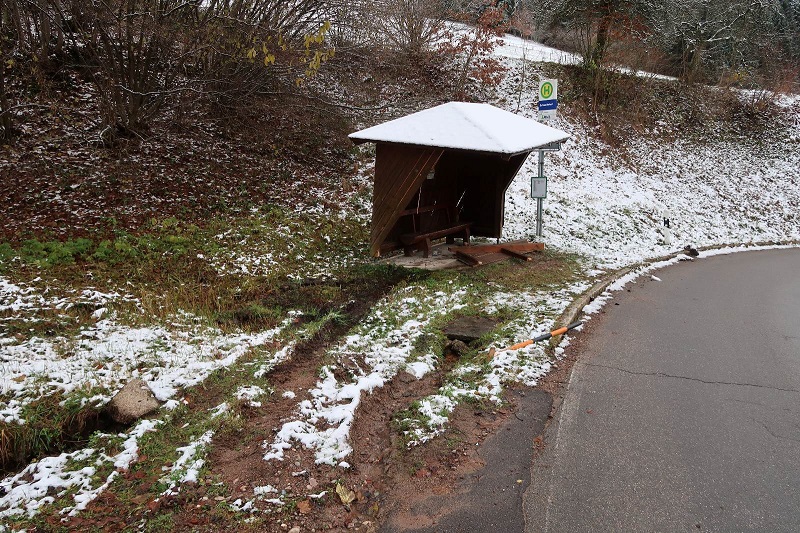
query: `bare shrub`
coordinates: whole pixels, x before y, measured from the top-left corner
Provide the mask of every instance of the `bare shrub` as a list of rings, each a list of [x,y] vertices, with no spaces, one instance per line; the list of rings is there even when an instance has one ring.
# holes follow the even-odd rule
[[[503,80],[506,70],[503,64],[492,53],[498,44],[502,36],[510,26],[510,22],[506,15],[504,3],[493,2],[483,7],[472,25],[459,32],[448,30],[447,37],[440,45],[438,49],[440,53],[454,58],[458,73],[453,93],[457,99],[466,97],[467,82],[470,78],[476,81],[481,89],[496,86]],[[470,22],[472,13],[463,13],[458,16],[465,23]]]
[[[327,0],[302,0],[290,3],[280,0],[111,0],[87,2],[83,0],[8,0],[0,4],[2,16],[3,59],[12,52],[21,58],[30,58],[35,65],[73,61],[91,73],[101,99],[102,142],[109,143],[119,136],[141,133],[170,97],[191,93],[230,105],[247,105],[247,96],[267,90],[278,79],[284,82],[301,84],[303,79],[314,74],[334,53],[325,36],[331,27],[332,3]],[[0,114],[9,109],[0,97]]]
[[[376,39],[383,40],[384,47],[392,48],[407,58],[418,58],[433,51],[436,45],[446,38],[446,27],[444,23],[444,6],[436,1],[420,0],[383,0],[375,3],[375,15]]]

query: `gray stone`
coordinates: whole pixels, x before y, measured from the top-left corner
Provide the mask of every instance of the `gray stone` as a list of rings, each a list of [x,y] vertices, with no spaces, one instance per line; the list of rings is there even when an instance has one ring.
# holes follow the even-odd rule
[[[449,340],[445,345],[445,353],[450,353],[456,356],[460,357],[464,355],[469,351],[469,347],[462,341],[458,340]]]
[[[155,397],[150,389],[144,381],[138,378],[130,381],[113,397],[106,408],[108,413],[114,421],[123,424],[128,425],[145,416],[153,412],[160,407],[160,403]]]
[[[461,317],[451,322],[444,327],[443,332],[448,339],[461,341],[467,343],[471,342],[492,331],[497,325],[497,321],[484,317]]]

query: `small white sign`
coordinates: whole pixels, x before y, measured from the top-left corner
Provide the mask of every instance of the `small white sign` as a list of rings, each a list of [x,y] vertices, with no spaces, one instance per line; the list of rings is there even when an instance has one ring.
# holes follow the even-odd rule
[[[538,121],[543,123],[548,122],[554,119],[557,112],[554,108],[553,110],[538,111]]]
[[[531,198],[546,198],[547,194],[547,177],[531,177]]]

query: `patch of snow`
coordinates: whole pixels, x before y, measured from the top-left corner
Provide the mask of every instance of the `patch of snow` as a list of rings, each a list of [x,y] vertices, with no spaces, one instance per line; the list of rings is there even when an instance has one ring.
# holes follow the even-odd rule
[[[214,407],[209,409],[210,415],[212,419],[218,417],[222,415],[230,410],[230,406],[226,401]]]
[[[177,448],[177,452],[181,454],[171,467],[168,475],[161,480],[169,483],[169,487],[162,492],[162,495],[174,495],[180,492],[180,485],[187,483],[197,483],[200,469],[205,465],[205,461],[201,456],[204,452],[206,447],[211,443],[213,436],[213,431],[207,431],[202,435],[195,439],[185,446]]]
[[[253,385],[251,386],[244,386],[239,388],[235,393],[236,398],[241,401],[247,401],[248,405],[252,407],[261,407],[262,403],[255,400],[267,394],[267,391],[258,386]]]
[[[119,471],[126,471],[138,457],[138,440],[146,433],[154,430],[162,422],[153,420],[142,420],[130,431],[122,446],[122,451],[111,457],[97,450],[89,448],[42,459],[29,465],[17,474],[7,477],[0,482],[0,518],[26,514],[30,517],[34,516],[41,507],[54,502],[57,497],[62,497],[69,491],[74,491],[73,498],[76,505],[62,509],[61,513],[73,516],[85,507],[113,482]],[[94,487],[92,479],[98,471],[99,467],[110,464],[115,468],[98,487]],[[93,466],[82,466],[70,469],[69,464],[76,463],[90,464],[89,459],[94,459]]]
[[[266,485],[264,486],[258,486],[253,488],[254,495],[259,496],[263,496],[267,494],[274,493],[278,493],[277,489],[270,485]]]

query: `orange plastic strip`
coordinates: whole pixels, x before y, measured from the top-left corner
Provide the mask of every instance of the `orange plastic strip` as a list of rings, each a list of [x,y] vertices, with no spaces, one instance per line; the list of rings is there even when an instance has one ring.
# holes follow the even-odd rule
[[[513,345],[512,346],[507,349],[509,350],[517,350],[525,347],[533,343],[533,341],[531,340],[526,340],[526,341]]]
[[[562,327],[551,332],[551,335],[554,336],[560,335],[567,332],[568,330],[568,328],[566,327]]]

